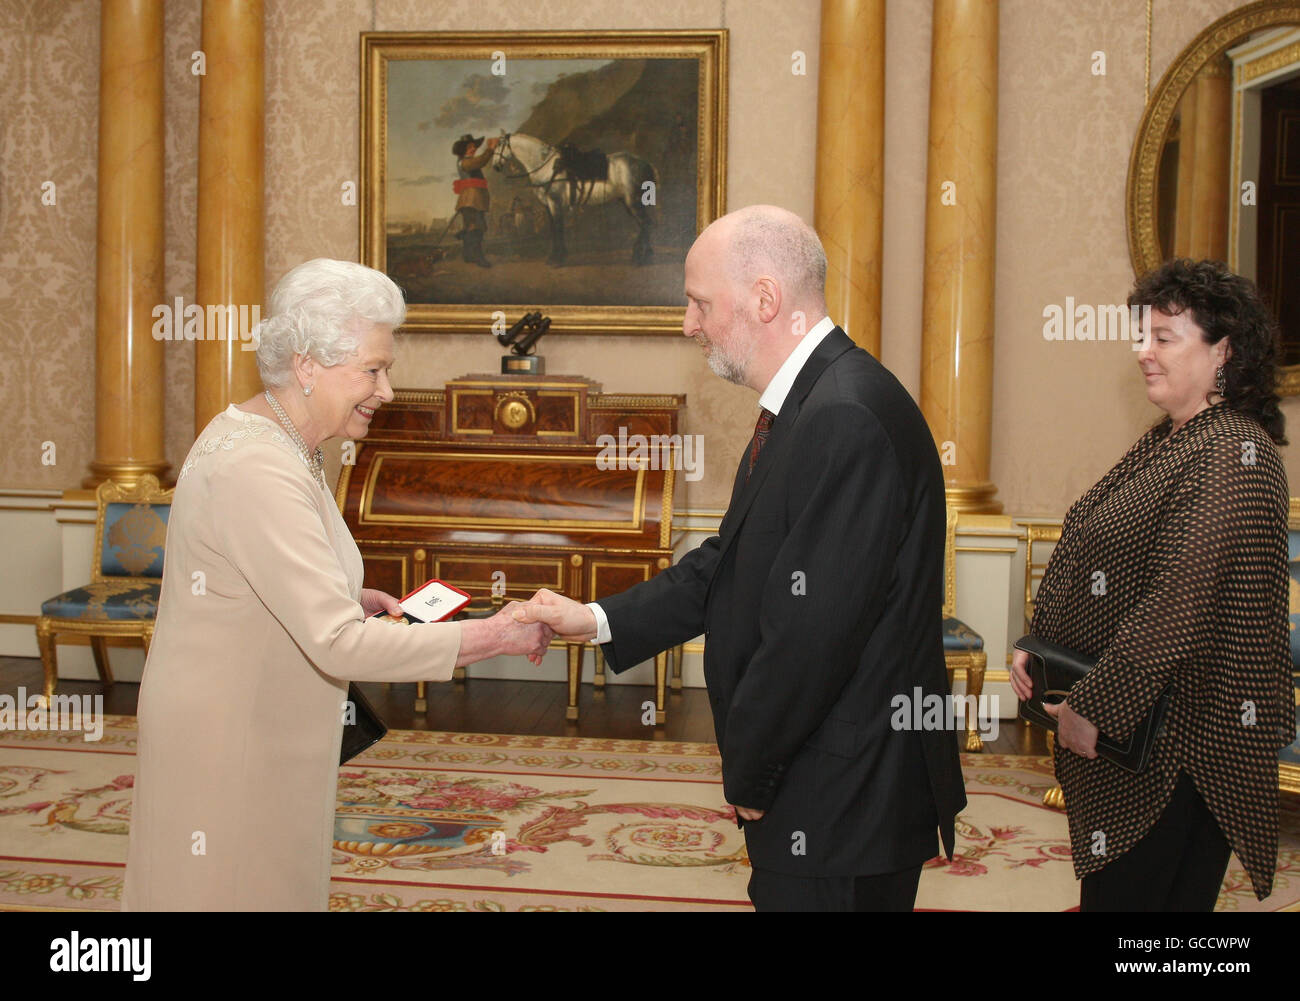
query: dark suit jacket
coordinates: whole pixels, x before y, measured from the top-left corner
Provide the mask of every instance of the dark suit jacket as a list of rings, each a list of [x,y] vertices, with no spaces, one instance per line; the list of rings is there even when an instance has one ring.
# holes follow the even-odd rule
[[[763,819],[743,823],[750,860],[758,868],[806,876],[884,874],[913,866],[936,855],[936,828],[951,857],[955,815],[966,803],[954,732],[893,729],[898,696],[948,695],[941,631],[945,502],[941,468],[932,435],[912,398],[888,370],[836,328],[814,350],[793,383],[751,477],[745,482],[748,453],[741,458],[730,505],[716,535],[652,580],[599,602],[609,618],[612,640],[602,648],[612,671],[622,671],[703,632],[705,668],[728,803],[767,811]]]

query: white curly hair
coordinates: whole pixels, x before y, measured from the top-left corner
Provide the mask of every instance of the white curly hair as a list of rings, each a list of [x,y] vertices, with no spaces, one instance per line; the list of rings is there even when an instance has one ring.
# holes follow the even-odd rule
[[[281,278],[270,298],[268,317],[253,330],[257,363],[263,384],[267,389],[284,387],[290,380],[294,355],[307,355],[329,368],[356,354],[362,329],[370,324],[397,327],[405,320],[406,307],[402,291],[386,274],[353,262],[318,257],[296,266]]]

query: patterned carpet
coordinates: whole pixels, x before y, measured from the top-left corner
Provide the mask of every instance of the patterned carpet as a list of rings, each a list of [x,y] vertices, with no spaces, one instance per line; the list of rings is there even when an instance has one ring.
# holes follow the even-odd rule
[[[714,744],[395,731],[340,772],[331,908],[337,910],[724,910],[750,910],[745,890],[749,871],[743,840],[721,795],[720,768]],[[0,734],[0,909],[57,908],[115,910],[121,893],[134,767],[135,718],[107,717],[102,741],[84,744],[79,736],[24,732]],[[1040,806],[1042,794],[1053,782],[1045,758],[964,754],[969,807],[958,820],[958,857],[932,860],[922,875],[917,908],[951,910],[1063,910],[1078,905],[1063,814]],[[1283,841],[1275,893],[1259,904],[1234,857],[1217,907],[1230,910],[1300,909],[1300,796],[1285,799]]]

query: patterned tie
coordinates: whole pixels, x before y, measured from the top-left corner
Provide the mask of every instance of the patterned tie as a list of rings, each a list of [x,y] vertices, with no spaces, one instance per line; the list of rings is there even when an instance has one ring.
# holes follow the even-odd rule
[[[759,455],[767,439],[775,415],[763,407],[756,423],[753,440],[750,451],[746,482],[750,477]]]

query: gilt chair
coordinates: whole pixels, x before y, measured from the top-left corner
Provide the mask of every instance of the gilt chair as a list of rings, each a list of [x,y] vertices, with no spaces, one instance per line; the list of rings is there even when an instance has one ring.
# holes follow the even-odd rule
[[[1296,735],[1294,741],[1279,752],[1279,786],[1282,791],[1300,793],[1300,498],[1291,498],[1289,510],[1288,552],[1289,570],[1289,590],[1288,617],[1293,678],[1293,694],[1295,706]]]
[[[1043,555],[1044,547],[1050,543],[1053,547],[1060,539],[1063,526],[1059,523],[1021,522],[1025,530],[1026,547],[1024,609],[1024,631],[1028,634],[1033,616],[1036,592],[1045,571],[1048,557]],[[1064,809],[1063,792],[1059,784],[1054,784],[1043,796],[1044,805],[1057,809]],[[1048,757],[1054,757],[1054,735],[1049,730],[1047,737]]]
[[[944,558],[943,633],[943,646],[950,691],[954,688],[955,673],[959,668],[965,672],[966,686],[965,695],[972,697],[976,706],[982,693],[987,658],[982,637],[955,615],[956,598],[955,575],[955,533],[959,516],[957,509],[949,506],[946,512],[946,524]],[[978,716],[973,707],[966,715],[966,735],[965,748],[966,752],[980,752],[984,748],[978,732]]]
[[[99,677],[107,687],[114,683],[106,645],[109,637],[139,637],[147,654],[152,637],[160,590],[167,525],[174,490],[162,488],[154,475],[144,475],[132,486],[108,480],[97,487],[97,515],[92,558],[92,578],[88,584],[64,592],[43,602],[35,625],[44,674],[44,694],[47,701],[54,695],[58,675],[56,646],[60,635],[88,636]]]

